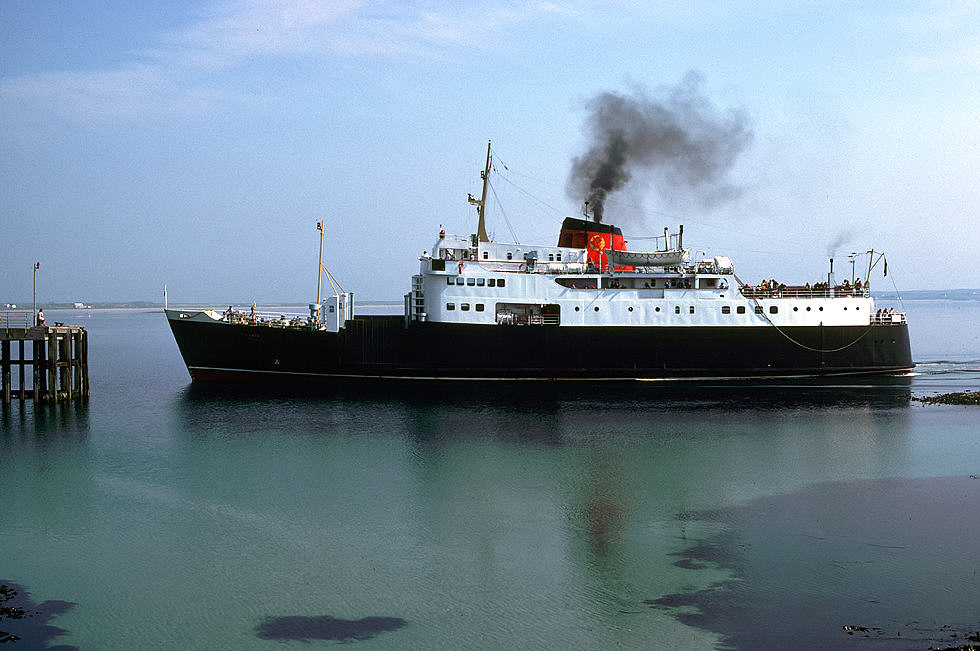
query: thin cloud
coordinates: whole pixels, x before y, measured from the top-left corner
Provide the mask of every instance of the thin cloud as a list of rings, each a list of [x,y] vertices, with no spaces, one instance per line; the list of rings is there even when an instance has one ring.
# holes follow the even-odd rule
[[[388,56],[427,58],[455,57],[460,50],[494,47],[507,27],[543,14],[557,14],[555,6],[547,3],[520,8],[430,3],[419,10],[415,4],[399,2],[380,3],[357,0],[313,1],[248,0],[222,3],[189,26],[161,35],[155,44],[131,54],[130,59],[108,69],[50,72],[0,79],[0,120],[5,130],[42,126],[56,120],[79,125],[96,121],[135,120],[163,115],[198,116],[217,111],[223,103],[241,101],[211,83],[211,73],[249,65],[259,59],[279,57]]]

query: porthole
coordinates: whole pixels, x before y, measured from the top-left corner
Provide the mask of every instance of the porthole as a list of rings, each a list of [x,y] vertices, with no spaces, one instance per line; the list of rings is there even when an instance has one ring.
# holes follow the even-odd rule
[[[824,310],[823,306],[819,306],[821,307],[818,307],[818,311],[822,311]]]
[[[796,306],[794,306],[793,309],[794,312],[797,312],[798,311],[798,307]]]
[[[594,311],[597,312],[598,312],[600,308],[597,305],[595,308],[594,306]]]
[[[806,309],[807,312],[811,311],[811,307],[809,306],[807,306]]]
[[[656,307],[655,308],[655,312],[659,313],[661,310],[662,309],[658,306]]]
[[[628,306],[628,311],[631,312],[633,312],[633,308],[631,305],[629,308]]]
[[[579,306],[575,306],[574,310],[577,312],[581,310],[580,309]]]

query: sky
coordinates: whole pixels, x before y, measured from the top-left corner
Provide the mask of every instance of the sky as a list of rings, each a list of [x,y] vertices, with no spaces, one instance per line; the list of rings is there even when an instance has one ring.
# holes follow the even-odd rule
[[[829,256],[850,276],[849,254],[855,251],[856,276],[865,276],[869,248],[887,254],[889,277],[875,267],[872,288],[894,290],[979,287],[980,211],[980,2],[796,2],[792,0],[603,2],[176,0],[171,2],[0,0],[0,303],[30,300],[36,261],[37,301],[162,301],[165,284],[171,303],[305,302],[315,300],[320,219],[325,223],[324,264],[358,300],[398,300],[409,291],[421,252],[430,250],[440,227],[460,235],[476,232],[476,213],[466,194],[479,194],[487,142],[492,140],[495,167],[486,217],[494,240],[555,245],[563,216],[581,216],[583,197],[568,191],[572,164],[590,148],[589,106],[601,93],[656,99],[690,83],[718,119],[739,115],[746,144],[722,174],[731,196],[712,204],[662,192],[650,172],[635,173],[626,188],[609,195],[603,220],[622,227],[633,249],[644,249],[642,238],[684,225],[685,243],[699,256],[729,255],[743,281],[815,282],[826,276]]]

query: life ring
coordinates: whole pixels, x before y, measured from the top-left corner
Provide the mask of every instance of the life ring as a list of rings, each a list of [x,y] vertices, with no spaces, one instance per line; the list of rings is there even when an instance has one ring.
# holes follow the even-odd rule
[[[603,236],[599,234],[594,234],[589,240],[588,244],[589,248],[595,251],[601,251],[606,248],[606,244],[605,240]]]

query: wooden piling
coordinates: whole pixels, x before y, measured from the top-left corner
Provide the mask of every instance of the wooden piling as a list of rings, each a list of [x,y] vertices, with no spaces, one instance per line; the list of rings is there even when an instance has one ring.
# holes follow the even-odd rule
[[[30,397],[36,405],[63,401],[88,400],[90,385],[88,374],[88,342],[86,329],[82,326],[57,324],[53,326],[29,326],[32,313],[3,312],[0,330],[0,401],[5,405],[10,404],[15,393],[22,403]],[[12,342],[17,342],[18,359],[12,359]],[[17,365],[17,386],[14,390],[12,368]],[[29,375],[26,369],[28,365],[32,368]],[[30,389],[26,384],[30,377]]]

